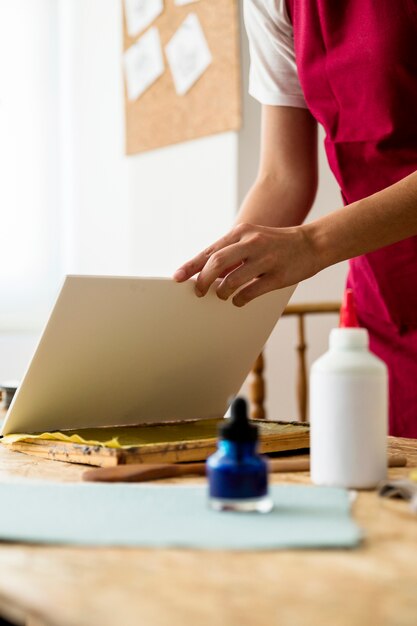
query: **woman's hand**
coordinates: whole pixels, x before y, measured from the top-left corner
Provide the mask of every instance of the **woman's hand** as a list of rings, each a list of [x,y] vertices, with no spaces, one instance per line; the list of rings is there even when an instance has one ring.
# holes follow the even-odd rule
[[[205,296],[215,279],[222,279],[216,290],[218,297],[225,300],[234,294],[233,303],[237,306],[243,306],[255,298],[272,290],[289,286],[314,275],[321,269],[317,255],[307,230],[304,226],[285,228],[266,227],[249,224],[239,224],[225,236],[181,267],[174,273],[174,279],[178,282],[183,282],[198,273],[195,289],[197,296]]]

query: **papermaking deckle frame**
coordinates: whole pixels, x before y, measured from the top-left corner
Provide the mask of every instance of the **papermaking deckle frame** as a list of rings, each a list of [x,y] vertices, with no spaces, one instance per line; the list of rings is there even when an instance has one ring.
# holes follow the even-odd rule
[[[126,154],[133,154],[220,132],[239,129],[241,124],[240,70],[239,47],[239,21],[237,0],[122,0],[124,11],[124,42],[123,65],[125,84]]]

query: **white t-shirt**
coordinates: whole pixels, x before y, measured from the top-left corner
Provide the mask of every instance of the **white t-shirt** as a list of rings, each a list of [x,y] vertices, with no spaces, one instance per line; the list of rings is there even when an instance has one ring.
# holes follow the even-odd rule
[[[293,30],[286,8],[285,0],[244,0],[244,19],[249,42],[251,60],[249,82],[249,93],[262,104],[288,106],[307,108],[298,76],[295,58]]]

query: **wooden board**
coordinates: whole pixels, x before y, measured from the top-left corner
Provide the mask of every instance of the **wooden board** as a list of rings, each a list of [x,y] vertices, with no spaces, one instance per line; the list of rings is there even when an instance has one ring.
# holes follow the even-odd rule
[[[88,444],[79,444],[28,438],[6,446],[10,449],[34,456],[56,460],[105,467],[129,463],[164,463],[198,461],[204,460],[216,450],[218,420],[203,420],[198,422],[158,425],[138,426],[139,438],[144,442],[140,445],[118,449]],[[309,448],[309,427],[305,424],[269,421],[260,423],[260,452],[265,453],[304,449]],[[155,441],[155,432],[157,428],[159,441]],[[180,439],[181,429],[184,433]]]
[[[238,0],[203,0],[183,6],[174,5],[174,0],[165,0],[164,12],[151,24],[158,28],[163,48],[167,43],[190,12],[197,14],[207,41],[213,60],[211,65],[184,96],[178,96],[175,91],[173,80],[165,57],[166,68],[164,73],[138,100],[130,101],[125,94],[126,136],[126,153],[132,154],[220,132],[239,129],[241,124],[241,96],[240,77]],[[139,37],[129,38],[124,18],[124,50],[130,47]]]

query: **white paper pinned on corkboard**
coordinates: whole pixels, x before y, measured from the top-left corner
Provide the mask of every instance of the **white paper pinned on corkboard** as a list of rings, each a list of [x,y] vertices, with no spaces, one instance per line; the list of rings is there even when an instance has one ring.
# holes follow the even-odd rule
[[[216,133],[239,129],[241,124],[241,99],[238,0],[200,0],[191,4],[177,5],[174,0],[165,0],[163,12],[149,25],[153,28],[157,28],[164,53],[165,71],[136,99],[129,99],[125,93],[126,132],[126,154],[134,154]],[[203,33],[212,60],[183,95],[177,93],[172,73],[167,60],[165,48],[191,13],[194,14]],[[128,50],[139,38],[129,36],[124,17],[124,51]]]

